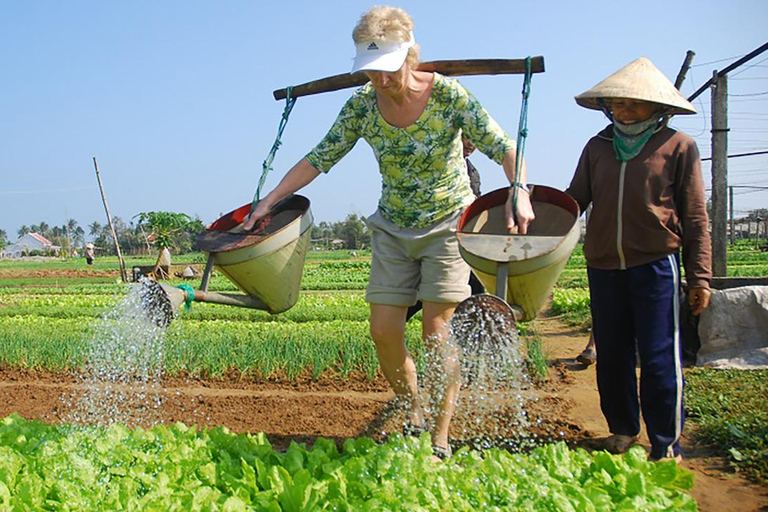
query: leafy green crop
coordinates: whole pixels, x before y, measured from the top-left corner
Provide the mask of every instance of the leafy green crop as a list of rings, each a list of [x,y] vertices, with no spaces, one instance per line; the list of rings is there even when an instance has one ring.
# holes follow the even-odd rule
[[[623,456],[569,449],[562,443],[540,447],[525,455],[493,449],[481,453],[464,448],[444,463],[432,463],[428,435],[418,439],[393,435],[384,445],[367,438],[345,440],[342,451],[330,440],[318,439],[310,450],[294,442],[286,452],[275,452],[264,434],[234,435],[225,428],[199,430],[179,424],[131,430],[117,424],[107,428],[54,426],[11,415],[0,422],[0,507],[4,510],[217,510],[225,511],[384,510],[442,511],[509,510],[615,511],[696,510],[696,502],[687,492],[693,485],[693,475],[672,462],[648,463],[644,449],[636,447]]]
[[[553,292],[552,304],[552,308],[554,312],[559,314],[579,311],[584,310],[588,310],[590,306],[590,297],[589,290],[581,288],[559,289],[556,288]]]
[[[768,394],[768,370],[747,370],[695,368],[686,371],[686,390],[685,401],[687,417],[696,425],[694,432],[697,439],[716,448],[721,455],[728,457],[733,468],[742,471],[757,482],[768,482],[768,412],[765,407],[765,399]]]

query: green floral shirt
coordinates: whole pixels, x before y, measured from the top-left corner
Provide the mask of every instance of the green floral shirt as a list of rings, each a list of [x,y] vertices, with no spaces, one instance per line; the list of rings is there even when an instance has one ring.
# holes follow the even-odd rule
[[[507,151],[514,151],[515,144],[473,96],[457,81],[435,73],[432,91],[424,111],[414,124],[404,128],[393,127],[381,115],[377,106],[375,91],[371,83],[366,84],[347,101],[327,135],[305,158],[321,172],[326,172],[351,150],[360,138],[364,138],[373,149],[382,177],[382,193],[378,206],[383,216],[398,226],[408,228],[421,228],[426,227],[466,206],[474,199],[469,182],[462,150],[461,132],[481,151],[500,165]]]

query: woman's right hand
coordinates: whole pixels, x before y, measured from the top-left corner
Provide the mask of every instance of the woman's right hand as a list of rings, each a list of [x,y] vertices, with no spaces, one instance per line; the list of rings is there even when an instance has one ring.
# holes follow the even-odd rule
[[[243,229],[248,232],[259,222],[258,229],[263,229],[268,223],[270,219],[269,214],[271,209],[283,199],[294,193],[308,184],[316,178],[321,172],[312,166],[305,157],[300,160],[297,164],[293,166],[283,178],[276,188],[259,201],[254,209],[244,218]]]
[[[243,231],[251,231],[256,224],[259,223],[259,230],[263,228],[269,220],[269,215],[271,208],[265,200],[260,200],[255,207],[245,218],[243,224]]]

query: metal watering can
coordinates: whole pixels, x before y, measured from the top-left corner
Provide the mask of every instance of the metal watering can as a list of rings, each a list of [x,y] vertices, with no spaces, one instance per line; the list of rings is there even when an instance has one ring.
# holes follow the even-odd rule
[[[507,325],[512,326],[518,322],[532,320],[541,311],[580,237],[579,208],[575,200],[564,192],[542,185],[533,185],[531,198],[535,219],[530,225],[526,235],[509,234],[506,229],[505,204],[510,188],[501,188],[479,197],[464,211],[459,221],[457,232],[460,253],[489,293],[473,296],[457,305],[455,318],[478,316],[489,317],[489,313],[505,317]]]
[[[157,326],[168,327],[182,305],[198,301],[244,307],[267,311],[274,314],[289,310],[298,300],[301,278],[313,220],[308,198],[298,195],[291,195],[276,205],[271,211],[267,221],[256,231],[243,231],[242,222],[252,209],[250,203],[228,213],[211,224],[198,238],[198,246],[209,255],[199,289],[194,291],[189,287],[176,287],[152,281],[144,283],[141,295],[144,308]],[[245,293],[243,294],[208,292],[209,281],[214,266]]]

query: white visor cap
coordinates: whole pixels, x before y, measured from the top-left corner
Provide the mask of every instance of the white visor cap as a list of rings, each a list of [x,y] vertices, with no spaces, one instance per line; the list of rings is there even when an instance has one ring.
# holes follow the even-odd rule
[[[397,41],[373,40],[366,41],[356,44],[356,56],[350,73],[367,70],[372,71],[394,72],[400,69],[405,61],[409,50],[416,44],[412,32],[408,41],[402,42]]]

